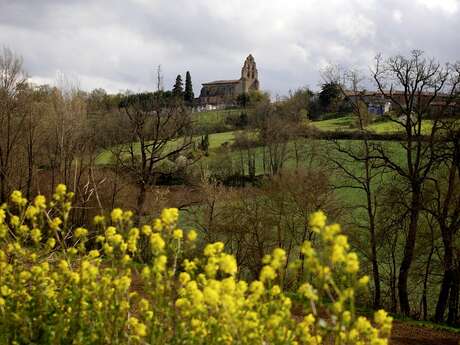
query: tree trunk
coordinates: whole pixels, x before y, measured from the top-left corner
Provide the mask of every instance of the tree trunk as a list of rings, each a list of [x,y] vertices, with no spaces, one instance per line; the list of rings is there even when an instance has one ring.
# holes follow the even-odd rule
[[[460,265],[454,272],[453,278],[451,283],[451,287],[449,297],[449,307],[447,321],[448,325],[455,325],[458,320],[459,299],[460,281]]]
[[[391,305],[390,310],[393,314],[397,312],[397,291],[396,266],[396,253],[395,255],[398,239],[398,235],[396,232],[394,239],[392,247],[391,256],[392,261],[391,262],[390,288],[390,293]]]
[[[372,196],[368,188],[367,197],[367,203],[368,203],[367,207],[369,222],[369,226],[371,241],[371,256],[373,276],[375,290],[374,295],[373,305],[374,309],[379,309],[381,302],[380,303],[381,296],[380,279],[378,263],[377,252],[376,236],[375,231],[375,219],[373,211]],[[370,188],[370,182],[368,185]]]
[[[434,252],[434,247],[433,238],[432,240],[431,249],[429,254],[426,268],[425,273],[423,285],[423,289],[421,301],[421,309],[422,319],[425,320],[427,319],[428,309],[427,296],[427,292],[428,278],[430,273],[430,269],[432,257]]]
[[[144,206],[146,197],[146,187],[145,183],[141,182],[139,182],[138,185],[138,194],[136,207],[137,213],[137,217],[140,221],[140,219],[143,215],[144,214],[143,211]]]
[[[369,161],[366,157],[369,157],[369,148],[367,140],[365,140],[366,159],[365,164],[366,178],[366,182],[365,188],[367,200],[367,208],[369,223],[369,228],[371,240],[371,257],[373,274],[374,286],[375,288],[373,304],[374,309],[379,309],[381,303],[380,301],[381,297],[380,280],[378,262],[377,253],[376,232],[375,215],[374,211],[376,206],[372,201],[372,193],[370,168]]]
[[[26,195],[27,199],[30,199],[31,197],[32,186],[33,178],[34,156],[33,158],[33,142],[30,138],[28,145],[27,150],[28,157],[27,155],[28,161],[28,169],[26,187]]]
[[[7,201],[6,190],[6,185],[5,187],[6,181],[6,179],[2,171],[0,171],[0,203],[3,203]]]
[[[371,259],[372,261],[373,277],[375,289],[373,305],[374,309],[379,309],[381,305],[381,296],[380,279],[378,263],[377,255],[376,242],[375,230],[373,226],[371,224],[371,243],[372,257]]]
[[[449,296],[449,292],[455,273],[453,267],[453,258],[452,237],[450,231],[442,228],[441,232],[443,236],[444,250],[444,258],[443,262],[444,268],[444,272],[439,295],[436,307],[435,316],[435,322],[441,322],[444,320],[444,316]]]
[[[412,186],[412,195],[410,215],[410,220],[408,232],[405,243],[403,258],[400,267],[398,281],[398,290],[401,312],[406,316],[410,316],[410,306],[407,288],[407,285],[410,268],[413,260],[418,224],[418,219],[420,211],[420,202],[421,194],[420,187],[417,183]]]

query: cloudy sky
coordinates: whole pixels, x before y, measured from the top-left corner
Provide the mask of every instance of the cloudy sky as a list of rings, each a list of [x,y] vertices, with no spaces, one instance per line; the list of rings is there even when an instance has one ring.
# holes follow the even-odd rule
[[[86,90],[101,87],[111,92],[126,90],[138,91],[153,89],[156,65],[161,64],[164,75],[164,87],[169,90],[177,74],[190,70],[196,95],[202,82],[219,79],[238,79],[243,60],[249,53],[253,54],[258,65],[261,87],[275,95],[284,95],[291,89],[306,86],[317,89],[320,81],[319,70],[329,62],[345,66],[354,65],[367,69],[376,53],[380,52],[386,55],[400,53],[407,54],[411,49],[418,48],[444,62],[460,60],[460,0],[109,0],[0,0],[0,45],[6,46],[23,56],[25,69],[35,82],[53,84],[57,74],[63,73]]]

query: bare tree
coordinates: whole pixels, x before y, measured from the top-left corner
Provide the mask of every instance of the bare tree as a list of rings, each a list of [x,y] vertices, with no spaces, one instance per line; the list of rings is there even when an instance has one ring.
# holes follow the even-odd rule
[[[44,120],[47,107],[46,97],[44,97],[40,89],[36,90],[28,88],[27,93],[24,94],[23,99],[23,103],[27,106],[24,113],[26,117],[24,124],[24,133],[23,144],[25,151],[25,156],[27,169],[25,190],[27,198],[31,198],[32,190],[34,184],[36,172],[40,157],[39,152],[42,141],[41,139],[44,133]]]
[[[165,100],[161,91],[153,94],[134,95],[126,98],[123,110],[127,120],[124,130],[129,137],[129,143],[124,143],[114,148],[119,165],[133,177],[138,189],[136,205],[138,215],[142,216],[148,185],[156,185],[157,179],[161,174],[160,164],[174,159],[177,168],[184,168],[188,163],[187,157],[182,155],[191,147],[192,141],[190,126],[190,116],[183,104],[174,100]]]
[[[393,156],[384,145],[374,145],[377,153],[374,157],[379,159],[390,169],[401,176],[408,186],[409,201],[407,207],[409,214],[409,223],[405,239],[402,261],[399,269],[398,284],[398,290],[401,312],[406,315],[410,315],[410,305],[407,286],[409,274],[414,255],[414,249],[416,244],[419,219],[422,208],[422,192],[429,173],[436,161],[433,148],[435,137],[439,128],[439,119],[451,103],[459,81],[458,75],[450,65],[442,65],[433,59],[426,59],[422,52],[415,50],[407,57],[399,55],[385,59],[378,55],[372,72],[374,80],[381,95],[392,103],[395,115],[390,119],[401,128],[405,135],[404,141],[400,143],[406,156],[403,164]],[[427,135],[423,132],[423,121],[433,109],[434,102],[442,98],[443,106],[434,116],[432,127]]]
[[[257,110],[258,114],[258,122],[260,129],[258,136],[260,141],[263,146],[263,164],[264,172],[268,173],[273,176],[278,174],[282,171],[285,164],[289,157],[290,150],[289,141],[294,138],[296,129],[298,124],[291,119],[284,116],[283,109],[280,102],[280,104],[276,105],[267,104],[262,106]]]
[[[21,105],[19,101],[21,93],[26,86],[27,79],[22,67],[22,58],[15,54],[8,48],[4,47],[0,55],[0,202],[4,202],[12,185],[10,180],[12,172],[11,170],[12,160],[20,143],[21,135],[21,130],[26,117],[20,109]]]
[[[251,181],[254,181],[256,174],[256,160],[257,156],[256,151],[256,147],[258,143],[253,136],[253,133],[249,132],[241,131],[243,132],[234,132],[234,142],[232,148],[239,153],[239,174],[241,177],[248,176]],[[242,185],[244,185],[244,179],[243,177]]]
[[[328,156],[328,160],[341,171],[344,177],[343,183],[339,183],[338,188],[348,188],[360,190],[365,194],[365,205],[353,205],[365,210],[367,216],[366,225],[358,224],[359,228],[366,228],[369,234],[370,242],[370,259],[372,266],[372,273],[374,286],[373,307],[377,310],[381,305],[381,295],[379,265],[377,250],[377,220],[379,185],[383,172],[378,161],[374,158],[373,145],[367,137],[368,112],[364,99],[364,90],[361,85],[365,77],[357,70],[351,69],[343,72],[339,66],[330,66],[322,72],[322,76],[326,83],[332,83],[337,86],[341,93],[343,98],[347,100],[353,111],[362,138],[359,143],[353,142],[344,143],[338,140],[334,140],[334,152]]]
[[[455,119],[446,119],[441,121],[442,137],[437,147],[436,154],[439,159],[435,170],[431,175],[429,182],[431,187],[426,194],[424,204],[427,212],[435,219],[438,224],[443,245],[443,256],[442,260],[443,274],[438,298],[436,306],[435,319],[438,323],[444,321],[445,312],[448,305],[449,295],[453,294],[455,290],[455,277],[457,269],[455,263],[455,239],[460,230],[460,127]],[[456,320],[448,319],[451,324]]]

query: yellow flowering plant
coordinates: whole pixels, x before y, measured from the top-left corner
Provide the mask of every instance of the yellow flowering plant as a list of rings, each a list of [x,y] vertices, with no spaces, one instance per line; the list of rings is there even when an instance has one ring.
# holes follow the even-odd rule
[[[327,218],[321,211],[312,215],[309,225],[317,234],[319,249],[308,240],[301,248],[304,258],[302,274],[305,280],[297,292],[303,303],[303,312],[293,314],[292,303],[280,283],[286,267],[286,253],[281,249],[276,249],[264,258],[258,281],[247,282],[238,278],[238,267],[235,257],[225,252],[223,242],[205,244],[201,255],[195,257],[198,233],[194,230],[187,231],[177,228],[179,214],[177,209],[166,209],[151,223],[133,227],[132,212],[115,209],[106,217],[96,215],[93,228],[73,227],[69,222],[72,195],[64,185],[59,185],[50,201],[39,195],[30,203],[20,192],[13,192],[9,203],[0,207],[0,344],[366,344],[385,345],[391,329],[391,318],[382,310],[376,312],[373,323],[356,313],[354,305],[355,293],[368,283],[368,277],[359,277],[359,262],[338,225],[327,225]],[[148,254],[141,255],[141,245]]]

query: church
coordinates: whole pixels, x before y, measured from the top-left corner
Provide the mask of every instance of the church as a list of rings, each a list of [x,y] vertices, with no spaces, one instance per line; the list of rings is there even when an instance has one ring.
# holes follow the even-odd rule
[[[203,83],[198,102],[200,106],[213,105],[211,106],[228,105],[233,104],[237,97],[252,90],[259,90],[258,72],[254,58],[251,54],[246,59],[242,67],[240,79],[230,80],[220,80]]]

